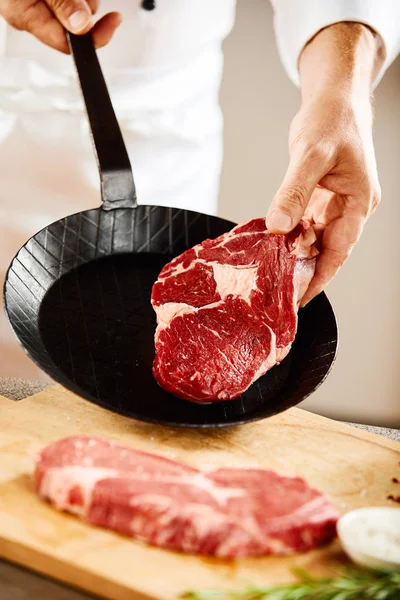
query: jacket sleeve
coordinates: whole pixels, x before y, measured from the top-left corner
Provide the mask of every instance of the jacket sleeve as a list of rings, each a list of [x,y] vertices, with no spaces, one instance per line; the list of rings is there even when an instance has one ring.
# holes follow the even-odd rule
[[[385,46],[385,60],[374,84],[378,84],[384,73],[400,52],[400,0],[270,0],[274,10],[274,27],[277,40],[278,49],[282,62],[289,77],[296,86],[300,85],[298,69],[298,62],[301,51],[307,43],[318,31],[332,24],[344,21],[358,22],[368,26],[379,34]]]

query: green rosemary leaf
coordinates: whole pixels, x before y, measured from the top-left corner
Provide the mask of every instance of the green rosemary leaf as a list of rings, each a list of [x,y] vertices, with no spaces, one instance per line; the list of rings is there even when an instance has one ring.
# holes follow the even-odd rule
[[[345,570],[339,577],[331,578],[317,579],[308,573],[300,569],[296,569],[295,573],[300,581],[296,583],[279,585],[265,588],[252,587],[239,591],[218,591],[208,590],[188,592],[182,596],[187,600],[211,600],[215,598],[235,600],[374,600],[400,600],[400,572],[380,571],[371,571],[352,568]]]
[[[210,600],[214,598],[220,598],[224,596],[228,597],[230,592],[223,592],[219,590],[204,590],[202,591],[189,591],[184,593],[181,597],[185,600]]]
[[[316,581],[322,581],[317,579],[309,573],[306,570],[299,567],[292,567],[292,572],[296,575],[300,582],[314,583]]]

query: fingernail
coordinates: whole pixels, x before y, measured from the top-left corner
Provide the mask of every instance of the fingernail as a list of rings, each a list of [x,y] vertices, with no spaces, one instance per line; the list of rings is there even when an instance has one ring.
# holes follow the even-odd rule
[[[292,217],[279,209],[275,209],[267,219],[267,225],[269,229],[274,230],[285,232],[290,230],[292,227]]]
[[[71,15],[68,20],[72,31],[77,33],[81,31],[86,27],[89,22],[91,18],[87,12],[83,10],[78,10]]]

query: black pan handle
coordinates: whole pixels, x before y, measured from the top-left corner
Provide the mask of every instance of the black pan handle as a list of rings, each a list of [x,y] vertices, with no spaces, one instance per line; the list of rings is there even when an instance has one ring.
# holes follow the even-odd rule
[[[127,151],[108,91],[90,32],[79,36],[67,32],[67,37],[78,75],[90,125],[100,175],[102,200],[104,210],[111,210],[116,208],[137,207],[136,191],[131,165]]]

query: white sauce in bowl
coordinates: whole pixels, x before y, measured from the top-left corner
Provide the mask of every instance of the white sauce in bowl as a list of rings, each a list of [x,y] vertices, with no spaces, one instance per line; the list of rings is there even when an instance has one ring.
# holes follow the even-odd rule
[[[400,508],[378,507],[370,507],[353,510],[340,518],[337,526],[338,536],[345,551],[354,562],[362,566],[378,568],[400,569]]]

